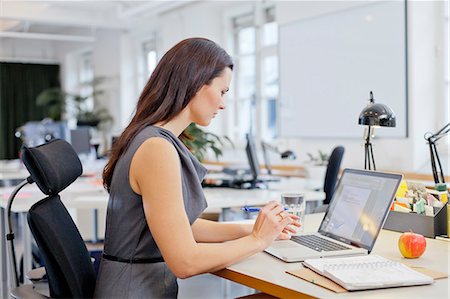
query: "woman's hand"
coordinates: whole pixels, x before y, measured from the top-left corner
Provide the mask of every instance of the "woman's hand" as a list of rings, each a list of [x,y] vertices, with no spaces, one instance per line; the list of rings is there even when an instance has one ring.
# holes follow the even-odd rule
[[[291,218],[292,220],[292,222],[286,226],[276,239],[279,240],[287,240],[291,238],[291,234],[293,234],[297,233],[297,228],[301,226],[302,225],[298,222],[299,218],[298,216],[291,214],[290,214],[286,212],[287,216]]]
[[[285,212],[283,207],[277,201],[272,201],[261,209],[253,227],[252,235],[260,242],[262,250],[269,246],[276,238],[287,239],[290,237],[288,232],[296,232],[288,225],[300,226],[297,216]]]

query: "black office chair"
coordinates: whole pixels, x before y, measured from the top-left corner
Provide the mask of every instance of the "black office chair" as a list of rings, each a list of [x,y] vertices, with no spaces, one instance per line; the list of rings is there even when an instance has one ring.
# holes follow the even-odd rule
[[[45,267],[51,298],[92,298],[95,287],[96,276],[90,256],[83,240],[76,226],[60,198],[59,193],[79,177],[82,173],[82,165],[71,145],[65,141],[57,139],[45,144],[34,148],[22,147],[22,160],[34,180],[42,192],[49,196],[34,204],[30,209],[28,215],[29,226],[39,248]],[[11,295],[17,298],[36,297],[36,291],[27,284],[13,290]]]
[[[314,213],[324,212],[326,211],[334,193],[337,182],[338,176],[339,171],[341,163],[345,150],[343,146],[338,146],[333,149],[329,159],[325,176],[323,191],[324,191],[326,196],[323,202],[325,204],[314,209]]]

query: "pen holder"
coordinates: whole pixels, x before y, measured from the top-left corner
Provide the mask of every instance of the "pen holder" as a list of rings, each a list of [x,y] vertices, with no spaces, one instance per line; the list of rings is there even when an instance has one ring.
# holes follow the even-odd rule
[[[396,231],[401,232],[405,232],[412,231],[415,233],[420,234],[426,237],[434,238],[435,236],[442,235],[447,235],[447,205],[445,205],[441,208],[434,208],[434,216],[428,216],[420,214],[412,213],[407,213],[392,211],[389,212],[388,216],[384,225],[384,229]]]

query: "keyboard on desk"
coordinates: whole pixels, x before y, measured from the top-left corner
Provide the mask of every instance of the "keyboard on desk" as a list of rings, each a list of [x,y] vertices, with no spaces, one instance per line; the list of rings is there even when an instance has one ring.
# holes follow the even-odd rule
[[[345,250],[352,249],[350,248],[320,237],[316,235],[299,235],[297,236],[293,236],[292,235],[291,240],[297,243],[317,251],[332,251]]]

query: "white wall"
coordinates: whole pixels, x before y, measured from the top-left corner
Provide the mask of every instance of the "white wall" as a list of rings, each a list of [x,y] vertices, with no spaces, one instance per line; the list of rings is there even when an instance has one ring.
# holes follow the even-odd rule
[[[57,54],[54,48],[54,43],[49,41],[41,40],[20,39],[6,38],[2,38],[0,41],[0,61],[20,62],[27,63],[57,63],[58,59]]]
[[[444,124],[436,124],[437,108],[442,106],[444,94],[442,69],[438,66],[443,62],[443,53],[435,51],[442,42],[436,35],[437,26],[442,17],[443,2],[408,2],[408,52],[409,132],[409,137],[402,139],[374,139],[374,152],[377,169],[429,172],[428,161],[428,149],[422,134],[428,131],[435,131]],[[318,148],[330,152],[334,145],[344,145],[346,150],[342,167],[363,167],[364,159],[363,130],[361,126],[361,140],[337,139],[297,139],[281,140],[281,147],[292,148],[299,153],[299,163],[306,160],[306,152],[316,152]],[[281,25],[308,17],[329,13],[333,11],[350,8],[361,4],[361,2],[278,2],[277,7],[277,19]]]
[[[99,96],[100,105],[108,108],[110,112],[114,117],[114,123],[111,131],[117,131],[120,127],[120,119],[118,116],[120,115],[121,95],[120,83],[121,71],[121,39],[120,41],[121,32],[116,30],[102,30],[96,34],[97,38],[93,46],[93,60],[95,61],[94,70],[95,77],[104,77],[109,79],[100,87],[106,92],[100,97]]]

